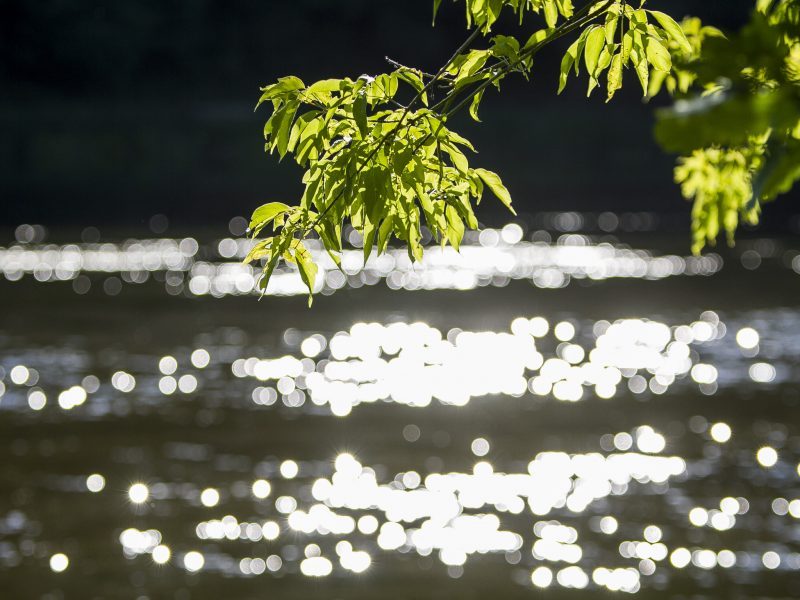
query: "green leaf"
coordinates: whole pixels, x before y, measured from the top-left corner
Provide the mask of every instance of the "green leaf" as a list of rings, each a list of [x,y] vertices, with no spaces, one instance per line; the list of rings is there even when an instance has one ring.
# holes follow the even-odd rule
[[[320,111],[316,110],[310,110],[297,117],[292,128],[287,147],[288,152],[294,152],[301,135],[310,122],[315,119],[320,115]]]
[[[603,29],[596,25],[590,32],[587,37],[584,53],[585,65],[590,76],[594,76],[596,70],[600,55],[605,45],[605,34]]]
[[[456,132],[448,129],[446,132],[446,137],[450,142],[464,146],[473,152],[477,152],[470,141],[462,136]]]
[[[276,267],[281,256],[286,253],[293,241],[296,242],[293,237],[293,231],[285,227],[281,231],[280,235],[267,241],[271,241],[268,255],[269,259],[262,272],[262,276],[259,282],[259,288],[266,292],[268,283]]]
[[[489,50],[471,50],[468,54],[459,56],[454,62],[450,70],[455,76],[456,83],[473,75],[484,66],[490,55]]]
[[[319,138],[324,126],[321,117],[310,121],[300,135],[295,156],[297,163],[303,165],[310,158],[316,157],[316,148],[319,144]]]
[[[771,153],[767,157],[766,161],[754,183],[754,200],[772,200],[778,195],[788,192],[800,178],[800,142],[791,140],[785,144],[777,146],[770,144]]]
[[[455,145],[449,144],[444,144],[444,148],[450,157],[457,170],[463,174],[467,174],[469,167],[468,159]]]
[[[378,244],[378,252],[383,253],[386,249],[393,230],[394,220],[394,215],[390,214],[387,218],[382,221],[379,228],[377,244]]]
[[[507,189],[503,184],[501,178],[495,173],[485,169],[479,168],[473,170],[480,178],[492,191],[497,198],[516,216],[516,213],[512,206],[512,202],[510,194]]]
[[[467,223],[468,226],[472,229],[478,229],[478,222],[476,218],[468,195],[464,194],[455,201],[455,207],[461,216]],[[482,192],[483,185],[479,178],[477,178]]]
[[[426,107],[428,104],[427,92],[425,92],[425,85],[419,72],[415,70],[407,68],[401,68],[396,71],[397,77],[410,85],[420,94],[420,98]]]
[[[516,59],[519,53],[520,49],[519,43],[517,39],[513,37],[504,35],[497,35],[492,38],[492,44],[490,51],[493,56],[500,58],[506,58],[512,61]]]
[[[432,25],[436,25],[435,24],[436,17],[440,7],[442,0],[434,0],[433,5],[433,10]]]
[[[769,129],[779,130],[789,127],[797,118],[797,107],[796,100],[790,91],[779,91],[727,96],[720,95],[703,97],[688,101],[679,101],[674,108],[657,110],[656,139],[666,151],[683,153],[698,148],[713,146],[733,146],[745,144],[750,136],[761,134]]]
[[[559,10],[559,11],[564,17],[568,19],[572,17],[574,13],[574,8],[572,0],[556,0]]]
[[[554,0],[544,0],[543,4],[545,20],[549,28],[553,28],[557,24],[558,14],[558,8]]]
[[[559,94],[565,89],[571,68],[578,58],[580,50],[580,39],[574,42],[567,50],[561,61],[560,70],[559,86],[558,91]]]
[[[648,36],[646,43],[646,54],[648,62],[657,70],[667,72],[671,70],[672,63],[670,54],[666,47],[657,39],[653,36]]]
[[[669,74],[661,71],[653,71],[650,80],[646,96],[648,99],[656,96],[660,91],[665,81],[669,76]]]
[[[255,108],[265,101],[273,99],[294,91],[303,89],[305,85],[302,80],[294,76],[278,78],[278,82],[261,88],[262,94]]]
[[[524,51],[535,46],[537,46],[547,39],[547,37],[554,31],[550,28],[542,29],[535,32],[530,36],[523,48]]]
[[[399,150],[395,150],[392,162],[393,171],[399,176],[403,174],[408,164],[413,157],[413,148],[406,145]]]
[[[315,230],[321,238],[326,249],[341,252],[342,248],[340,233],[339,228],[329,219],[324,219],[316,223]]]
[[[608,73],[607,88],[607,101],[611,100],[617,90],[621,89],[622,85],[622,55],[618,52],[612,59],[610,68]]]
[[[270,255],[270,251],[274,238],[270,237],[260,241],[253,246],[246,256],[243,262],[247,264]]]
[[[391,100],[397,92],[398,88],[398,77],[394,74],[380,74],[371,82],[367,88],[368,102],[373,105]]]
[[[623,66],[627,65],[628,61],[630,60],[631,52],[633,45],[633,41],[634,37],[632,31],[627,31],[623,37],[622,48],[622,60]]]
[[[631,24],[634,25],[634,24],[642,26],[644,29],[647,25],[647,20],[646,11],[641,8],[632,11],[630,18]]]
[[[273,114],[275,121],[275,129],[272,135],[272,147],[277,149],[281,159],[285,156],[288,150],[291,129],[299,104],[296,100],[288,101],[281,110]]]
[[[277,216],[290,210],[289,206],[280,202],[271,202],[258,207],[253,213],[249,224],[249,228],[251,235],[255,235],[268,224]]]
[[[633,61],[636,73],[643,90],[643,95],[647,96],[649,88],[649,79],[650,71],[648,63],[643,53],[641,53],[635,45],[631,52],[631,60]]]
[[[295,250],[294,258],[295,258],[301,278],[309,291],[308,304],[309,308],[312,304],[314,287],[318,271],[318,267],[313,261],[311,254],[302,243],[298,241]]]
[[[771,7],[775,0],[757,0],[756,9],[759,12],[766,15],[769,11]]]
[[[612,44],[614,41],[619,19],[619,11],[608,10],[604,27],[605,37],[606,44]]]
[[[366,96],[363,94],[359,94],[353,103],[353,115],[362,138],[363,139],[367,137],[368,133],[367,106]]]
[[[598,61],[598,64],[594,74],[594,78],[599,78],[604,71],[611,65],[613,54],[616,49],[617,44],[610,44],[604,46]]]
[[[421,261],[423,256],[423,249],[421,243],[419,210],[413,201],[413,191],[408,194],[401,197],[395,205],[398,209],[398,214],[399,220],[395,220],[395,231],[401,239],[405,239],[409,257],[414,261]]]
[[[433,202],[428,194],[424,190],[422,182],[418,181],[413,183],[413,187],[417,197],[419,200],[422,207],[425,212],[432,213],[434,209]]]
[[[487,5],[486,28],[487,32],[493,23],[494,24],[499,17],[501,11],[503,7],[504,0],[489,0]]]
[[[473,96],[470,104],[469,111],[471,118],[477,122],[481,122],[478,113],[479,107],[483,96],[484,90],[481,90]]]
[[[325,80],[321,80],[314,83],[305,90],[306,94],[313,95],[323,93],[329,93],[339,91],[342,80],[340,79],[327,79]]]
[[[665,13],[659,11],[649,10],[648,12],[653,15],[661,26],[672,39],[678,43],[682,50],[688,54],[693,52],[692,46],[683,31],[680,25],[671,17]]]
[[[459,215],[457,210],[452,205],[447,205],[446,210],[447,227],[446,236],[451,245],[458,251],[465,231],[465,226]]]

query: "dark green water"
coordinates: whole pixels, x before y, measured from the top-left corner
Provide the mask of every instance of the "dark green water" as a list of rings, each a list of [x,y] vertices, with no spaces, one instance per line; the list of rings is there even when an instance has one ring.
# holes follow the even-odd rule
[[[396,291],[387,287],[377,266],[373,279],[339,281],[307,311],[304,298],[197,294],[196,263],[221,264],[217,246],[200,245],[187,264],[149,270],[133,267],[101,270],[69,267],[60,282],[42,246],[27,258],[0,252],[0,507],[0,598],[74,599],[372,598],[599,597],[620,586],[643,597],[698,598],[792,597],[800,594],[800,364],[800,282],[791,241],[743,245],[706,275],[587,277],[574,274],[598,256],[569,253],[546,268],[571,275],[559,289],[544,289],[539,250],[519,248],[506,277],[491,273],[505,258],[476,252],[469,260],[485,269],[466,290],[406,291],[410,279],[396,279]]]

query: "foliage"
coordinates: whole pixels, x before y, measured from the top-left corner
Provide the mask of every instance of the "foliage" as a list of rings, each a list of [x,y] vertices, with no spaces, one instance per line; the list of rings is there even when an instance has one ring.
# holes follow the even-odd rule
[[[660,112],[655,136],[666,150],[689,154],[680,158],[674,174],[685,197],[694,201],[692,213],[693,250],[699,253],[707,243],[714,243],[720,231],[725,231],[730,244],[740,221],[757,224],[762,204],[788,191],[800,177],[800,2],[796,0],[759,0],[749,23],[741,32],[727,40],[716,32],[704,32],[691,22],[684,22],[683,27],[696,40],[695,53],[687,55],[673,45],[669,49],[680,66],[676,71],[683,74],[681,84],[667,82],[668,90],[679,98],[672,108]]]
[[[411,260],[422,260],[424,225],[441,245],[459,248],[466,230],[478,228],[474,209],[487,189],[513,212],[510,194],[497,174],[471,165],[474,146],[449,126],[453,116],[465,109],[476,122],[485,90],[498,87],[509,74],[531,75],[534,56],[545,46],[567,35],[574,38],[562,60],[558,91],[565,88],[571,72],[587,74],[587,95],[603,84],[608,102],[622,86],[626,68],[634,72],[646,98],[665,88],[671,93],[685,96],[700,88],[705,95],[661,114],[658,137],[668,148],[677,148],[690,138],[690,150],[712,145],[682,160],[677,175],[687,196],[695,198],[695,231],[703,240],[717,237],[712,222],[723,222],[726,230],[734,230],[740,213],[753,220],[759,209],[749,205],[755,170],[768,173],[759,184],[759,197],[766,198],[784,189],[796,163],[795,147],[788,144],[776,165],[771,144],[789,139],[780,135],[794,117],[796,94],[784,91],[800,72],[799,55],[789,24],[797,20],[796,0],[759,1],[763,23],[744,35],[753,52],[742,65],[726,49],[723,34],[691,18],[680,24],[666,13],[624,0],[592,0],[578,7],[570,0],[463,0],[470,36],[435,74],[392,62],[394,70],[375,76],[322,80],[309,85],[291,75],[263,88],[259,104],[271,105],[272,111],[264,130],[267,151],[283,158],[288,154],[304,169],[304,192],[296,206],[271,201],[255,210],[249,228],[254,239],[271,230],[272,235],[260,239],[245,260],[263,263],[262,290],[282,258],[297,268],[312,297],[317,270],[305,240],[317,236],[336,265],[342,250],[342,228],[348,223],[362,236],[365,262],[373,251],[384,252],[393,237],[405,243]],[[533,19],[539,27],[526,39],[491,33],[503,11],[515,14],[521,24]],[[730,125],[744,118],[748,124],[738,130]],[[442,1],[434,0],[434,19]],[[736,147],[717,148],[726,141]]]

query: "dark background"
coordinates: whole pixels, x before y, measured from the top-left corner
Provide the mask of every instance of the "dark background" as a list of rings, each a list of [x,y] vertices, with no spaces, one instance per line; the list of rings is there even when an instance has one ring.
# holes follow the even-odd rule
[[[462,4],[444,3],[435,28],[431,28],[431,0],[239,0],[130,0],[115,2],[92,0],[0,0],[0,226],[36,221],[53,229],[93,224],[143,228],[154,213],[166,214],[173,226],[225,228],[229,219],[267,200],[293,201],[301,191],[297,166],[263,154],[262,126],[268,111],[253,112],[259,86],[291,73],[311,82],[319,78],[379,73],[389,68],[383,56],[434,71],[466,36]],[[601,92],[585,100],[585,80],[573,80],[562,97],[556,97],[557,67],[566,42],[541,54],[531,82],[508,79],[501,94],[488,94],[481,111],[484,124],[462,123],[481,153],[474,162],[501,172],[522,214],[553,210],[657,211],[688,230],[688,208],[672,181],[673,158],[662,153],[651,139],[653,105],[642,104],[638,82],[629,71],[623,93],[608,106]],[[725,29],[738,27],[746,18],[753,0],[652,0],[648,3],[678,17],[691,13]],[[767,229],[785,225],[794,203],[785,199],[767,210]],[[511,17],[497,26],[495,31],[527,34],[540,24],[531,19],[520,30]],[[480,217],[489,222],[506,217],[484,204]]]

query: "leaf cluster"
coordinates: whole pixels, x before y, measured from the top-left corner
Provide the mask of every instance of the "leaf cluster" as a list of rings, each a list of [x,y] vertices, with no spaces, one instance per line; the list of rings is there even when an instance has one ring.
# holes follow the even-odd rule
[[[465,108],[475,121],[486,89],[499,88],[504,78],[514,73],[529,78],[536,54],[545,46],[565,36],[575,36],[562,62],[559,92],[563,89],[571,70],[587,69],[589,94],[605,75],[608,100],[622,86],[624,69],[633,68],[646,96],[653,80],[682,77],[674,70],[677,56],[686,63],[696,58],[700,38],[710,35],[708,28],[692,32],[663,12],[644,8],[645,0],[635,7],[626,0],[591,0],[578,7],[570,0],[463,0],[470,36],[434,74],[390,61],[395,70],[378,75],[320,80],[309,85],[292,75],[264,87],[258,104],[272,107],[264,128],[265,151],[291,157],[303,168],[304,191],[296,205],[268,201],[253,212],[249,232],[256,242],[246,260],[262,264],[262,291],[281,261],[296,269],[313,298],[319,268],[306,240],[318,237],[333,262],[339,266],[344,226],[351,225],[362,237],[365,262],[373,252],[383,253],[395,239],[405,246],[412,261],[422,260],[424,226],[438,243],[459,249],[466,230],[479,227],[474,210],[487,188],[513,213],[510,194],[496,173],[473,165],[475,149],[469,140],[452,129],[452,118]],[[504,11],[516,15],[521,24],[533,16],[541,22],[526,40],[509,35],[489,34]],[[434,0],[434,16],[442,3]]]
[[[488,187],[511,210],[511,197],[498,175],[485,169],[471,167],[467,153],[475,152],[471,142],[446,126],[444,117],[427,107],[427,92],[422,72],[404,67],[388,74],[319,81],[307,86],[297,77],[286,77],[264,88],[259,103],[271,102],[273,111],[265,126],[266,149],[283,157],[289,153],[304,170],[304,192],[297,207],[271,201],[255,210],[248,231],[255,239],[271,226],[274,234],[256,243],[246,261],[264,260],[263,289],[281,258],[296,265],[311,295],[314,290],[317,268],[302,239],[313,234],[319,238],[337,265],[342,251],[342,225],[348,221],[363,237],[365,262],[374,249],[383,253],[393,237],[405,243],[412,261],[423,259],[422,228],[425,224],[439,242],[459,248],[466,228],[478,228],[473,208]],[[402,87],[423,105],[415,111],[398,103]]]
[[[726,37],[717,34],[703,35],[696,22],[683,22],[684,31],[702,34],[693,38],[702,46],[702,52],[684,64],[683,83],[668,85],[668,90],[678,97],[674,105],[657,113],[656,138],[666,150],[687,154],[678,160],[675,175],[685,197],[694,203],[692,214],[693,248],[695,252],[716,241],[719,232],[725,230],[730,244],[739,222],[758,223],[760,204],[788,191],[800,177],[800,2],[796,0],[758,0],[749,23],[737,34]]]
[[[559,93],[565,88],[571,69],[578,76],[582,62],[589,76],[587,96],[598,86],[601,76],[606,73],[607,100],[611,100],[616,92],[622,87],[624,70],[630,68],[634,69],[645,96],[650,92],[650,80],[662,80],[671,74],[673,67],[671,48],[677,48],[680,52],[690,55],[695,51],[683,29],[672,17],[663,12],[643,8],[644,3],[638,8],[633,8],[630,4],[620,1],[609,6],[605,13],[604,21],[585,28],[580,36],[568,49],[561,62]]]
[[[574,6],[572,0],[465,0],[466,20],[468,28],[475,26],[487,34],[505,9],[517,15],[520,25],[528,12],[542,15],[548,28],[555,28],[560,18],[569,19],[574,15]],[[434,21],[443,0],[434,0]]]

